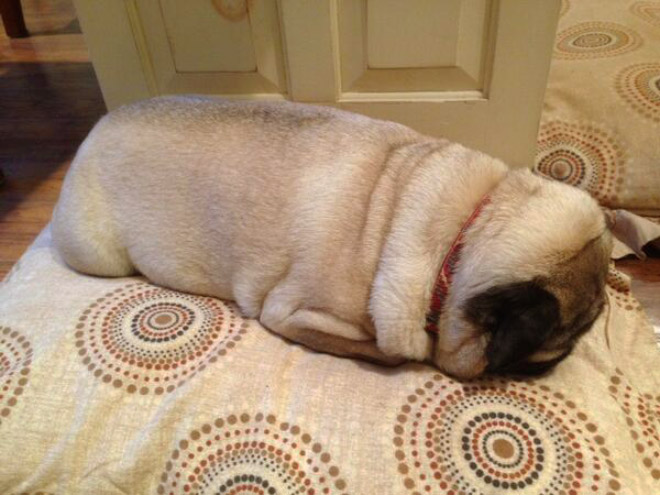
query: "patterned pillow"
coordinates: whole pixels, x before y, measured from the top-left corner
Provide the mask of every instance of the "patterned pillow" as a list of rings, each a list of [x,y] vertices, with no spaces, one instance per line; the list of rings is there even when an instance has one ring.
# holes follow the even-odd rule
[[[649,320],[630,291],[629,278],[613,270],[608,277],[607,308],[570,357],[549,375],[527,380],[488,378],[461,383],[441,375],[431,366],[411,363],[393,369],[313,352],[280,338],[242,316],[234,304],[207,297],[180,293],[150,284],[139,278],[97,278],[74,273],[59,260],[46,231],[0,286],[0,493],[163,494],[423,495],[523,494],[528,495],[586,494],[623,495],[660,493],[660,369],[651,364],[659,357]]]
[[[630,209],[646,214],[660,211],[660,1],[582,0],[563,0],[561,13],[540,128],[535,168],[538,172],[589,191],[605,206]]]

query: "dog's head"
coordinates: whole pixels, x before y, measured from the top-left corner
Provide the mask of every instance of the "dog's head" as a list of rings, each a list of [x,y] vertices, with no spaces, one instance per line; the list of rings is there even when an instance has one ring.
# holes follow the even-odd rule
[[[463,309],[465,318],[480,329],[487,338],[485,357],[487,362],[486,371],[501,373],[539,374],[549,370],[571,352],[579,337],[589,330],[602,309],[605,301],[604,289],[607,270],[606,240],[600,237],[591,241],[572,258],[561,264],[547,277],[540,276],[532,280],[495,286],[469,299]]]
[[[569,354],[580,337],[589,329],[602,310],[605,299],[605,284],[611,248],[611,239],[603,214],[593,199],[581,191],[522,172],[512,172],[493,194],[493,200],[482,220],[469,234],[445,311],[441,319],[434,360],[441,369],[460,378],[470,378],[486,372],[521,374],[539,374],[548,371]]]

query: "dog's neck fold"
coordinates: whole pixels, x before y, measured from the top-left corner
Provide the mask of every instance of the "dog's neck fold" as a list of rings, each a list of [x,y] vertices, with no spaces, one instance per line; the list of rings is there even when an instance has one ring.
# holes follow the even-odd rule
[[[386,354],[414,360],[429,359],[433,351],[435,336],[425,330],[430,305],[440,267],[465,223],[484,196],[492,191],[507,174],[507,167],[500,161],[458,145],[452,144],[441,149],[416,165],[413,171],[405,177],[405,184],[401,184],[397,208],[384,242],[370,297],[370,312],[376,331],[378,346]],[[443,332],[440,317],[438,333]]]
[[[484,208],[490,201],[490,194],[486,193],[479,202],[468,218],[461,227],[444,258],[437,275],[434,287],[432,293],[429,308],[426,317],[426,321],[425,330],[430,333],[438,333],[438,322],[451,286],[456,267],[461,257],[462,250],[465,240],[465,233],[473,224]]]

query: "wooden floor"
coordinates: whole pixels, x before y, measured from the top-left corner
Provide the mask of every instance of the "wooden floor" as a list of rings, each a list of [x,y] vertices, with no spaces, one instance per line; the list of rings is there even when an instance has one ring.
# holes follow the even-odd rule
[[[9,40],[0,26],[0,165],[5,177],[4,185],[0,189],[0,280],[49,220],[61,186],[63,176],[76,149],[94,123],[106,110],[70,0],[23,0],[24,14],[31,37]]]
[[[0,280],[50,219],[66,170],[77,147],[96,121],[105,111],[101,95],[70,0],[23,0],[26,22],[31,37],[18,40],[10,40],[1,31],[0,36],[0,166],[6,177],[4,186],[0,190]],[[634,277],[633,290],[647,310],[656,326],[660,326],[660,258],[653,258],[643,263],[637,260],[628,260],[618,263],[619,268]]]

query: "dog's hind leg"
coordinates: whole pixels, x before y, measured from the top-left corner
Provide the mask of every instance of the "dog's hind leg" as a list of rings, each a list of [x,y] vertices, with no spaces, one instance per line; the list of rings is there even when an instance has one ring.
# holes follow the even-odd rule
[[[301,344],[308,348],[319,352],[331,354],[342,357],[356,358],[387,366],[396,366],[406,362],[404,358],[385,355],[377,346],[375,338],[370,340],[355,340],[334,334],[333,332],[351,325],[326,312],[314,310],[299,309],[288,318],[275,326],[273,330],[288,339]]]
[[[136,271],[131,262],[125,247],[120,240],[110,207],[106,201],[97,180],[95,167],[88,163],[78,162],[95,158],[82,146],[65,181],[54,215],[52,225],[54,242],[66,263],[73,268],[81,272],[97,276],[118,277],[131,275]]]
[[[380,364],[392,366],[400,364],[406,360],[398,357],[388,356],[378,349],[375,338],[371,336],[363,329],[354,323],[346,321],[327,311],[313,308],[300,308],[289,311],[291,305],[285,300],[269,296],[266,301],[259,321],[269,329],[288,339],[301,344],[313,350],[344,357],[359,358]]]

